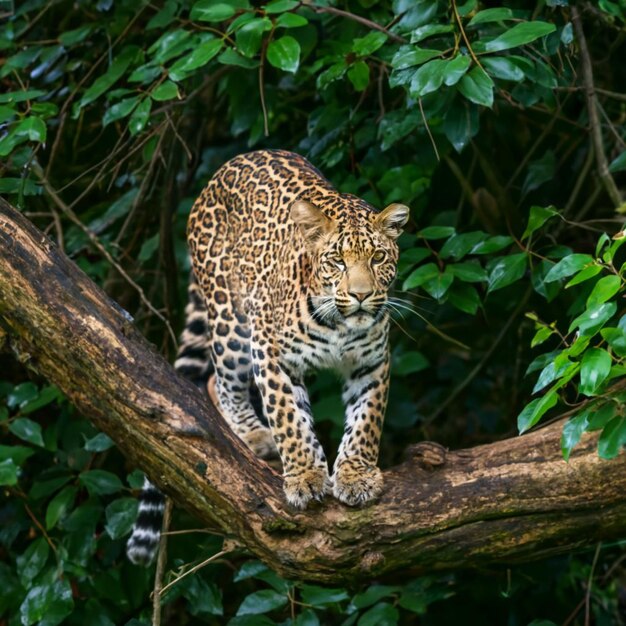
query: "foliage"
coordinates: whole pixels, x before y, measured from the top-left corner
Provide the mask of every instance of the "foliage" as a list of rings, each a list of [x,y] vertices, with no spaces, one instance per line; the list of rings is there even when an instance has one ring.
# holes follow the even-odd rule
[[[512,433],[516,418],[520,433],[566,408],[572,412],[561,439],[566,460],[585,431],[600,430],[599,455],[615,457],[626,442],[623,377],[626,353],[622,216],[602,185],[607,175],[623,186],[626,161],[623,84],[626,6],[622,0],[603,0],[579,4],[594,71],[608,173],[597,170],[570,0],[516,1],[353,0],[337,4],[273,0],[265,5],[244,0],[78,1],[27,0],[16,4],[0,25],[0,192],[23,210],[134,317],[141,330],[170,357],[174,347],[162,319],[180,328],[187,270],[184,233],[189,207],[212,172],[231,155],[261,146],[298,150],[319,166],[341,191],[357,194],[379,207],[398,200],[412,206],[412,222],[402,238],[393,344],[393,381],[381,463],[397,462],[408,440],[435,439],[449,446],[471,445]],[[127,466],[107,436],[97,432],[54,389],[9,356],[2,356],[0,383],[0,481],[5,492],[1,504],[0,620],[8,624],[149,624],[151,572],[130,566],[123,557],[123,542],[137,510],[132,496],[142,481],[139,471]],[[461,605],[466,622],[523,624],[582,623],[586,588],[593,581],[588,602],[597,623],[619,623],[623,546],[612,545],[590,554],[509,570],[376,581],[362,587],[327,589],[283,579],[244,555],[227,555],[174,584],[165,596],[164,623],[253,624],[457,624]],[[324,372],[310,383],[320,434],[330,451],[341,435],[342,415],[336,379]],[[198,532],[171,536],[167,581],[220,550],[222,539]],[[195,530],[195,522],[179,510],[173,528]]]

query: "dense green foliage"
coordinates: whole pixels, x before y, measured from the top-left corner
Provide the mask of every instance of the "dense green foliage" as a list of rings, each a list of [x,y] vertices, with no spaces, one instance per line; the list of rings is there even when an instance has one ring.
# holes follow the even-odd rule
[[[398,461],[406,443],[428,438],[456,448],[527,430],[545,416],[574,408],[562,438],[566,459],[585,430],[601,430],[599,455],[614,458],[626,441],[625,393],[613,385],[624,373],[626,353],[621,203],[606,181],[623,184],[626,162],[625,69],[626,2],[611,0],[578,4],[594,73],[599,120],[590,117],[571,1],[501,1],[354,0],[337,4],[274,0],[265,6],[248,0],[70,1],[28,0],[0,7],[0,169],[0,189],[134,316],[139,328],[170,357],[175,348],[165,321],[180,329],[187,271],[184,232],[189,207],[211,173],[230,156],[257,147],[280,147],[302,152],[343,191],[360,195],[379,208],[395,200],[412,206],[412,220],[401,240],[392,388],[382,454],[383,467]],[[0,359],[0,483],[4,488],[0,509],[0,624],[149,624],[151,573],[127,564],[122,546],[137,509],[132,494],[142,477],[57,391],[6,354]],[[596,552],[513,569],[383,581],[352,589],[326,589],[284,580],[244,555],[228,554],[175,584],[165,595],[164,624],[202,624],[512,624],[584,624],[586,602],[596,624],[619,624],[624,595],[623,545],[603,546]],[[341,434],[342,410],[335,377],[323,373],[310,384],[320,435],[330,451]],[[167,580],[221,550],[221,538],[195,532],[171,536]],[[592,141],[594,127],[610,171],[600,173]],[[197,523],[177,511],[172,528],[195,530]]]

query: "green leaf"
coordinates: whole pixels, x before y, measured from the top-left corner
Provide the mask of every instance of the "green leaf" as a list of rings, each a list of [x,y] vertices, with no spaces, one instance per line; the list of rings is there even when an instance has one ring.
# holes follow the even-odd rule
[[[467,284],[453,284],[448,293],[448,300],[453,306],[466,313],[474,315],[480,305],[480,298],[475,288]]]
[[[528,257],[526,253],[519,253],[498,259],[496,263],[490,267],[490,272],[488,278],[488,294],[511,284],[522,278],[526,270]]]
[[[478,108],[473,105],[462,98],[457,97],[447,111],[445,117],[443,124],[443,130],[446,136],[456,151],[460,153],[479,130],[479,123]]]
[[[353,86],[356,91],[364,91],[368,86],[370,78],[370,69],[367,63],[363,61],[357,61],[348,68],[347,75]]]
[[[303,585],[301,588],[302,601],[306,604],[319,608],[338,603],[349,598],[348,593],[344,589],[320,587],[313,585]]]
[[[464,282],[484,282],[488,281],[487,271],[478,263],[469,261],[471,262],[462,262],[449,265],[448,269],[455,277]]]
[[[259,574],[268,571],[268,567],[260,561],[251,560],[244,563],[235,575],[233,579],[234,582],[238,582],[256,577]]]
[[[48,93],[43,90],[33,89],[28,90],[7,92],[5,93],[0,93],[0,104],[4,104],[17,103],[38,98]]]
[[[409,90],[412,97],[419,98],[435,91],[441,86],[444,78],[444,74],[450,61],[441,59],[434,59],[424,64],[415,72],[411,81]]]
[[[174,82],[167,80],[160,85],[150,94],[153,100],[158,101],[165,101],[180,97],[179,96],[178,88]]]
[[[363,614],[358,621],[358,626],[397,626],[399,618],[399,610],[389,603],[381,602]]]
[[[443,272],[438,272],[436,276],[423,282],[421,286],[430,296],[439,301],[443,298],[452,284],[455,277],[447,270]]]
[[[554,334],[555,331],[548,327],[542,327],[537,330],[531,342],[531,349],[543,343]]]
[[[117,539],[122,537],[129,533],[137,516],[138,502],[136,498],[120,498],[110,503],[106,508],[105,512],[107,522],[105,528],[108,535],[113,539]]]
[[[66,517],[73,505],[77,491],[77,488],[73,486],[66,486],[51,500],[47,508],[46,515],[46,528],[49,530],[55,527],[58,521]]]
[[[368,607],[376,603],[382,599],[393,595],[402,590],[402,586],[393,586],[376,584],[371,586],[365,591],[355,595],[352,600],[352,604],[359,609]]]
[[[470,253],[479,255],[482,254],[490,254],[501,250],[509,246],[513,241],[512,237],[499,235],[501,236],[494,236],[478,242],[471,248]]]
[[[464,256],[478,244],[488,238],[487,234],[479,231],[472,232],[454,235],[443,245],[440,251],[440,256],[444,259],[450,258],[457,260]]]
[[[132,96],[116,103],[106,110],[102,119],[103,125],[105,127],[109,124],[119,119],[121,119],[129,115],[133,110],[139,101],[139,96]]]
[[[555,31],[556,27],[554,24],[540,21],[530,21],[517,24],[494,39],[485,43],[484,48],[486,52],[496,52],[509,49],[530,43]]]
[[[271,20],[267,18],[257,18],[245,24],[237,31],[236,36],[237,50],[243,55],[247,57],[252,57],[257,54],[260,48],[264,32],[271,30],[272,26]]]
[[[17,116],[17,112],[14,108],[2,105],[0,105],[0,124],[13,120]]]
[[[586,310],[574,320],[570,325],[568,332],[571,332],[577,328],[582,335],[592,336],[615,314],[617,307],[616,302],[608,302]]]
[[[369,56],[382,47],[387,39],[387,35],[385,33],[378,31],[372,31],[364,37],[354,39],[352,46],[352,51],[356,54],[362,57]]]
[[[579,271],[589,264],[593,262],[593,258],[587,254],[571,254],[563,258],[550,269],[545,278],[545,282],[552,282],[569,276]]]
[[[44,567],[49,555],[49,545],[44,537],[40,537],[31,542],[31,543],[22,555],[18,556],[16,560],[17,566],[17,571],[20,577],[20,581],[25,588],[29,587],[31,582],[39,573]]]
[[[583,355],[581,366],[579,392],[585,395],[590,396],[596,395],[597,390],[602,384],[610,373],[612,362],[611,357],[606,350],[599,348],[589,348]]]
[[[130,118],[128,125],[131,135],[133,136],[141,132],[146,125],[149,119],[152,105],[152,100],[147,96],[137,107]]]
[[[35,454],[35,450],[31,447],[19,445],[12,446],[0,445],[0,460],[4,460],[9,459],[19,466],[23,465],[28,458]]]
[[[236,8],[233,3],[217,2],[214,0],[201,0],[193,4],[190,14],[192,20],[211,22],[220,22],[228,19],[234,16],[236,12]]]
[[[273,590],[261,590],[250,594],[243,600],[237,612],[237,616],[250,615],[255,615],[265,613],[284,606],[288,602],[288,597],[284,594],[279,593]]]
[[[168,73],[170,78],[175,81],[183,80],[186,77],[187,73],[204,66],[220,52],[224,44],[223,40],[219,39],[211,39],[194,48],[191,53],[181,58],[170,68]]]
[[[519,433],[522,434],[537,423],[545,413],[557,403],[557,395],[555,391],[549,391],[546,395],[532,401],[522,410],[517,419]]]
[[[610,163],[609,167],[609,171],[613,173],[626,170],[626,150],[619,155]]]
[[[618,415],[609,421],[604,428],[598,442],[598,453],[601,458],[606,459],[611,459],[616,457],[619,453],[623,445],[626,445],[626,417]]]
[[[106,72],[95,80],[93,84],[86,90],[79,104],[79,109],[93,102],[103,94],[118,81],[136,57],[139,50],[138,46],[127,46],[122,51],[113,61]]]
[[[513,18],[513,13],[510,8],[498,7],[499,8],[494,8],[482,10],[476,13],[473,18],[469,21],[468,26],[473,26],[479,24],[493,22],[499,22],[509,20]]]
[[[431,23],[414,29],[411,35],[411,43],[418,43],[427,38],[437,35],[453,32],[453,27],[449,24],[437,24]]]
[[[38,387],[31,382],[26,382],[18,385],[8,394],[6,403],[9,408],[21,407],[26,405],[30,401],[37,397],[39,393]]]
[[[476,66],[468,73],[463,76],[457,86],[458,91],[467,99],[476,104],[491,107],[493,103],[493,93],[494,85],[493,81],[482,68]]]
[[[59,36],[59,42],[66,47],[70,47],[85,40],[94,28],[94,24],[89,24],[89,23],[75,29],[61,33]]]
[[[42,434],[41,426],[37,423],[27,418],[17,418],[10,423],[9,430],[18,437],[23,440],[38,446],[43,447],[44,445]]]
[[[31,141],[36,141],[42,143],[46,142],[47,131],[45,122],[39,118],[34,116],[30,116],[19,123],[16,127],[14,131],[16,135],[24,135]]]
[[[586,267],[580,271],[567,283],[566,282],[565,289],[583,282],[595,276],[602,271],[602,266],[596,263],[595,263]]]
[[[534,232],[540,228],[552,217],[559,215],[558,211],[552,206],[547,207],[535,206],[537,205],[531,207],[527,226],[522,236],[522,240],[526,239]]]
[[[48,405],[62,397],[62,395],[58,388],[52,385],[47,386],[42,388],[36,397],[22,404],[20,408],[20,414],[25,415],[32,413],[37,410]]]
[[[415,351],[409,351],[401,354],[393,359],[393,370],[396,375],[400,376],[404,376],[424,370],[429,366],[429,362],[421,352]]]
[[[114,446],[114,443],[109,436],[104,433],[99,433],[85,442],[84,448],[86,451],[93,452],[102,452],[109,449]]]
[[[429,240],[435,240],[440,239],[447,238],[455,234],[455,230],[454,227],[444,226],[431,226],[423,229],[418,232],[416,236]]]
[[[564,460],[568,461],[572,450],[579,442],[589,423],[589,411],[584,411],[578,415],[569,419],[563,428],[561,439],[561,448]]]
[[[291,28],[298,28],[306,25],[310,22],[306,18],[300,15],[293,13],[282,13],[278,18],[275,23],[276,27]]]
[[[402,70],[419,65],[443,54],[440,50],[428,49],[422,49],[412,46],[402,46],[394,56],[392,59],[391,64],[394,70]]]
[[[267,58],[270,64],[284,71],[294,73],[298,70],[301,49],[299,42],[288,34],[278,39],[271,41],[267,49]]]
[[[72,591],[69,580],[63,579],[46,584],[38,585],[31,588],[20,606],[21,622],[22,626],[30,626],[40,621],[42,626],[56,626],[72,613],[74,606]]]
[[[471,58],[467,55],[459,54],[452,60],[448,64],[444,71],[443,80],[444,84],[448,86],[455,85],[467,71],[471,63]]]
[[[17,484],[18,480],[19,467],[17,466],[12,458],[6,458],[0,461],[0,486],[13,486]]]
[[[189,612],[193,615],[197,616],[204,615],[223,616],[223,608],[221,596],[219,589],[214,585],[208,583],[198,575],[190,578],[183,591],[183,596],[188,600]]]
[[[425,282],[438,276],[439,270],[437,266],[433,263],[429,263],[415,269],[406,279],[403,284],[403,290],[409,290],[419,286]]]
[[[79,481],[85,486],[91,495],[106,495],[115,493],[122,489],[122,484],[118,476],[108,471],[95,469],[82,472],[79,477]]]
[[[481,62],[488,74],[502,80],[521,81],[524,79],[525,75],[522,69],[515,63],[507,57],[484,57]]]
[[[263,7],[264,11],[269,14],[281,13],[286,11],[290,11],[295,8],[300,4],[295,0],[274,0]]]
[[[597,282],[587,300],[587,308],[591,308],[603,303],[611,298],[620,290],[621,284],[621,280],[619,276],[615,275],[611,275],[602,278]]]
[[[620,328],[603,328],[601,331],[601,335],[608,343],[615,354],[620,357],[626,357],[626,332]]]

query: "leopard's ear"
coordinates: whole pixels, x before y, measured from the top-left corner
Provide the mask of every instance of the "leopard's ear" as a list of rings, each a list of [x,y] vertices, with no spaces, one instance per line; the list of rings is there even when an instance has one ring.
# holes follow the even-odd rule
[[[402,233],[402,229],[409,218],[410,210],[407,206],[397,203],[393,203],[388,206],[380,213],[376,216],[375,221],[376,225],[390,238],[395,239]]]
[[[299,227],[307,244],[313,244],[323,236],[331,231],[333,227],[333,221],[326,216],[317,206],[307,201],[301,200],[297,200],[292,205],[290,211],[291,218]]]

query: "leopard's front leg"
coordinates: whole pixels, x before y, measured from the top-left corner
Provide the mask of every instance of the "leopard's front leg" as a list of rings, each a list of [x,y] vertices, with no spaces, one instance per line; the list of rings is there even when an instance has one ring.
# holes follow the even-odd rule
[[[330,483],[327,463],[323,450],[316,437],[313,426],[313,419],[306,389],[300,381],[293,379],[280,364],[278,350],[271,340],[266,339],[258,332],[253,334],[252,343],[252,359],[255,382],[262,396],[264,411],[267,419],[282,462],[284,483],[283,487],[287,502],[298,508],[305,508],[311,499],[321,500],[326,493],[330,491]]]
[[[333,495],[346,504],[353,506],[360,505],[379,496],[382,491],[383,483],[382,473],[377,466],[380,440],[387,401],[389,378],[389,356],[387,348],[379,360],[356,367],[346,379],[342,395],[346,408],[346,420],[344,433],[333,469]]]

